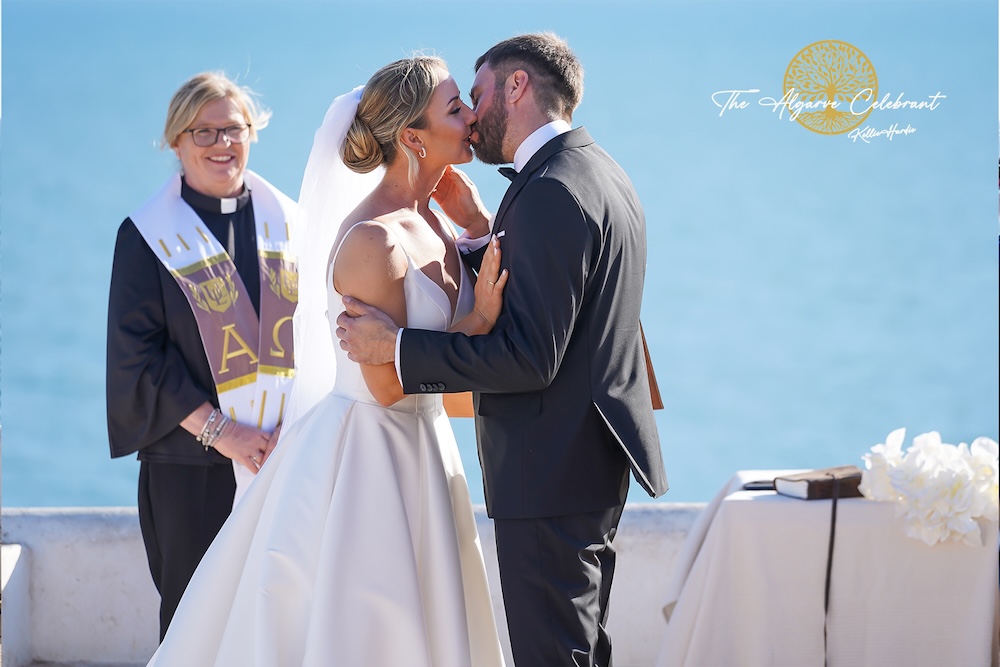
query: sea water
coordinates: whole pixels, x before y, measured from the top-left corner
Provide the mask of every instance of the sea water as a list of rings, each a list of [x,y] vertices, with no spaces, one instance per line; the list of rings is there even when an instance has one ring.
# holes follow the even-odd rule
[[[315,131],[331,99],[365,81],[379,66],[420,49],[446,58],[463,93],[470,87],[475,59],[494,42],[521,31],[554,30],[567,38],[587,68],[585,97],[574,117],[629,172],[646,210],[649,253],[642,319],[666,408],[656,415],[671,490],[662,501],[706,501],[737,469],[814,467],[852,463],[894,428],[940,432],[947,443],[998,433],[997,144],[997,5],[989,2],[855,3],[450,2],[394,3],[92,1],[3,1],[0,239],[2,258],[2,501],[5,506],[134,505],[138,463],[108,456],[104,393],[106,300],[117,225],[178,167],[172,153],[156,148],[169,98],[183,80],[202,70],[221,69],[258,91],[275,116],[251,151],[250,166],[294,198]],[[942,93],[937,109],[874,109],[855,136],[818,134],[789,119],[791,109],[780,104],[785,73],[796,54],[817,40],[841,40],[862,50],[877,71],[879,92],[917,102]],[[474,501],[483,499],[471,420],[453,420]],[[498,205],[507,183],[487,166],[467,165],[489,207]],[[647,500],[633,483],[630,500]]]

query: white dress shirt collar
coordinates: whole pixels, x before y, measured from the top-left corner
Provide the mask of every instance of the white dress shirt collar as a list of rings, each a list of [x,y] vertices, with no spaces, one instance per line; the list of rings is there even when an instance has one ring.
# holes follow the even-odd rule
[[[524,140],[516,150],[513,161],[513,166],[516,171],[520,172],[535,153],[550,140],[572,129],[570,124],[564,120],[555,120],[538,128]]]

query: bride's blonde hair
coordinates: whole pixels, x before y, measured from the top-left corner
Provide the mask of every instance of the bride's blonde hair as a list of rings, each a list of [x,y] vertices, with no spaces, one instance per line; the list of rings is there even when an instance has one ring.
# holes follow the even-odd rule
[[[446,62],[435,56],[420,55],[390,63],[377,71],[365,85],[355,117],[347,133],[342,152],[343,162],[352,170],[359,173],[367,173],[384,164],[392,164],[401,150],[407,159],[409,179],[414,181],[419,168],[417,156],[399,140],[405,128],[423,129],[426,124],[424,116],[434,90],[447,73]]]

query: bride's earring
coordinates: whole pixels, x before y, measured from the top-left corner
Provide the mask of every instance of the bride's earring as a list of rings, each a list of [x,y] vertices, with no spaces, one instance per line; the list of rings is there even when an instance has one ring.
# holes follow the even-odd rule
[[[421,159],[426,158],[427,153],[426,152],[426,148],[422,146],[418,154]]]

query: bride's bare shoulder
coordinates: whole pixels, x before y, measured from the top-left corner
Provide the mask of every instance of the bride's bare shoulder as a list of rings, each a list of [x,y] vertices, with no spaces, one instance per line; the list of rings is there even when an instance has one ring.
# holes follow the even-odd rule
[[[407,266],[406,255],[396,235],[385,222],[376,220],[359,220],[345,224],[347,229],[335,261],[334,270],[334,280],[336,285],[346,288],[368,284],[374,281],[380,283],[389,283],[400,278],[405,274]]]

